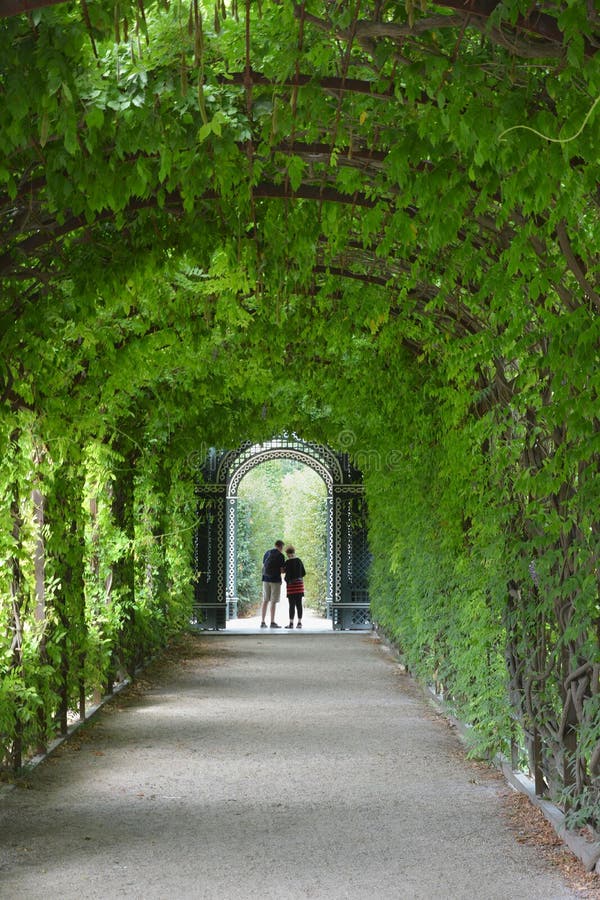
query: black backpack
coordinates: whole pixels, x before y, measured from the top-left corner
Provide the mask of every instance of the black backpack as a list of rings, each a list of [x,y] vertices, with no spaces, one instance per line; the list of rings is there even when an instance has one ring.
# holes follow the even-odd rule
[[[268,553],[263,566],[263,574],[268,577],[272,578],[280,575],[281,566],[280,551],[272,548]]]

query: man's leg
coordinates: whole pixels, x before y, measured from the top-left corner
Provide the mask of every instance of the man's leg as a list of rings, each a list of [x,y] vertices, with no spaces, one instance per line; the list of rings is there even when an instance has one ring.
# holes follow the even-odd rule
[[[268,583],[263,581],[263,585],[262,589],[263,593],[263,598],[261,606],[261,627],[266,627],[266,613],[270,602],[268,590]]]
[[[280,594],[281,588],[281,582],[278,584],[273,582],[270,586],[271,604],[271,627],[275,628],[279,626],[275,622],[276,609]]]

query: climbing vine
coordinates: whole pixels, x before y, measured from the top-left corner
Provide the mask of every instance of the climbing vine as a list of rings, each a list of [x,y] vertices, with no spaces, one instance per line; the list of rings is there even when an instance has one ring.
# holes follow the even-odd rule
[[[537,789],[563,801],[574,821],[598,824],[600,761],[600,620],[598,566],[598,341],[600,225],[597,176],[600,24],[591,3],[552,0],[533,13],[527,0],[412,3],[255,3],[95,4],[31,3],[25,15],[12,0],[0,0],[0,443],[0,592],[0,744],[5,765],[16,767],[94,697],[128,675],[186,622],[192,592],[189,562],[195,517],[193,485],[208,447],[230,447],[289,431],[348,451],[364,471],[370,519],[372,609],[381,627],[397,641],[412,671],[436,685],[471,722],[476,748],[519,752],[535,774]]]

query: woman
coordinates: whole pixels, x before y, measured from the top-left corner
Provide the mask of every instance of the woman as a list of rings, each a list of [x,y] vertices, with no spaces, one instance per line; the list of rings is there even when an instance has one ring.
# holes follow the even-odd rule
[[[287,558],[284,564],[284,569],[286,586],[289,608],[289,624],[284,628],[289,629],[293,629],[294,625],[294,616],[297,612],[297,623],[296,628],[302,628],[302,623],[304,587],[303,578],[306,573],[305,568],[301,559],[295,556],[295,548],[290,545],[285,550]]]

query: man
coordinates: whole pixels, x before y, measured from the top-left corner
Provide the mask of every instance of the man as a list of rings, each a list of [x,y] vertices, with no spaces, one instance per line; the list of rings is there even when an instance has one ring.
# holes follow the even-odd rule
[[[266,552],[263,557],[262,586],[261,628],[267,628],[266,617],[267,609],[270,605],[271,628],[281,628],[275,621],[276,606],[279,601],[282,583],[281,578],[285,563],[285,558],[282,551],[284,544],[282,540],[277,540],[274,547]]]

